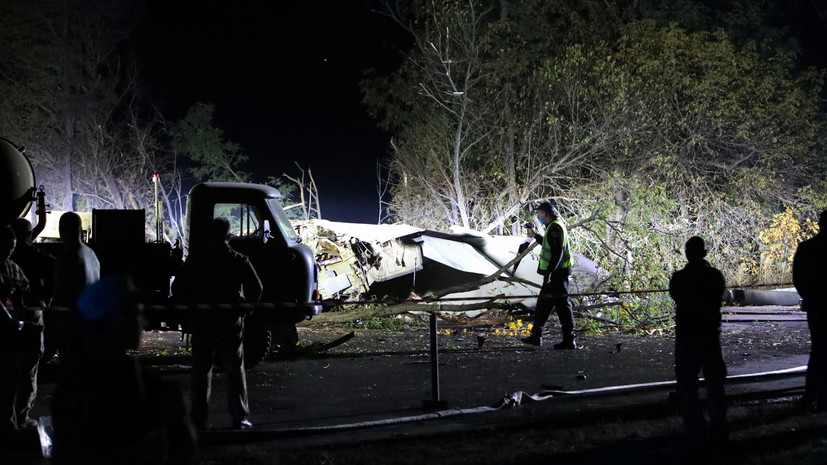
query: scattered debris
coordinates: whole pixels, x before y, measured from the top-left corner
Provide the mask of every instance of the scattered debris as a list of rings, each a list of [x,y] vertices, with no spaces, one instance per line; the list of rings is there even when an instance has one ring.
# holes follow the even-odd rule
[[[288,354],[282,356],[288,358],[311,357],[317,355],[345,343],[356,336],[352,330],[351,332],[326,343],[318,342],[314,342],[305,346],[299,346]]]

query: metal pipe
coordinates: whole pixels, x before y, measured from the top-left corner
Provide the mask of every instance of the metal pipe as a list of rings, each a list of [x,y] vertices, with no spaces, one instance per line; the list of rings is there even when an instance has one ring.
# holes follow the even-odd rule
[[[615,393],[623,391],[630,391],[652,389],[675,386],[677,381],[672,380],[670,381],[652,382],[635,384],[610,386],[598,388],[570,391],[558,390],[544,390],[538,395],[551,396],[567,396],[597,394]],[[741,382],[747,382],[762,379],[785,377],[792,375],[806,374],[807,366],[799,366],[790,368],[764,372],[742,374],[738,375],[730,375],[726,377],[725,384],[731,384]],[[700,378],[699,381],[703,382],[705,378]]]
[[[292,437],[310,436],[316,434],[349,431],[369,428],[382,427],[461,416],[495,412],[502,409],[518,407],[525,400],[539,401],[550,400],[563,394],[570,395],[578,395],[602,393],[621,393],[628,391],[667,387],[675,381],[658,382],[624,385],[577,391],[545,391],[533,395],[520,391],[508,395],[494,406],[483,406],[471,408],[463,408],[443,409],[429,413],[349,423],[305,427],[281,428],[270,430],[218,431],[201,432],[201,439],[207,443],[243,443]],[[730,376],[727,378],[728,382],[757,381],[800,375],[807,368],[800,366],[787,369]],[[538,421],[534,417],[525,421]],[[510,426],[514,426],[513,421]]]

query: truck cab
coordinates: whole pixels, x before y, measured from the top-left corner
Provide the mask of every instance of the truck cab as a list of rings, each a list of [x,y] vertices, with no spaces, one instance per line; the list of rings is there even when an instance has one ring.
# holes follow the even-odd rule
[[[273,304],[273,308],[265,308],[256,312],[267,324],[292,324],[322,313],[318,290],[318,270],[312,250],[302,243],[279,203],[281,193],[273,187],[246,183],[206,182],[194,186],[188,196],[184,251],[185,257],[195,253],[207,246],[209,225],[214,218],[223,217],[230,221],[232,236],[230,246],[250,259],[263,284],[263,294],[260,302]]]

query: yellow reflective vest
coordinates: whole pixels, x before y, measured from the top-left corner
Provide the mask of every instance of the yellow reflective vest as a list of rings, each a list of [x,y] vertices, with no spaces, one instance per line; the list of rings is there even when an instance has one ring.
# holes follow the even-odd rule
[[[554,271],[559,268],[571,268],[572,263],[566,226],[560,218],[557,218],[551,222],[547,228],[543,237],[541,250],[540,254],[538,272],[541,274],[547,274]],[[555,257],[549,242],[549,236],[555,224],[562,232],[562,249],[559,255]],[[559,257],[559,263],[556,261]]]

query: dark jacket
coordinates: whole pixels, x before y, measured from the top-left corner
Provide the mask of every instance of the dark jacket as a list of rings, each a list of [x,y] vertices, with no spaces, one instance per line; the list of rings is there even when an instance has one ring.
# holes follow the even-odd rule
[[[792,273],[794,285],[803,301],[803,309],[807,311],[816,308],[824,308],[827,304],[827,286],[825,282],[827,275],[827,234],[821,233],[814,237],[800,243],[794,256]]]
[[[247,302],[257,303],[262,293],[262,284],[248,257],[234,250],[227,243],[213,244],[198,254],[188,258],[173,285],[174,295],[179,302],[194,304],[229,304]],[[242,316],[245,312],[212,311],[207,312],[198,312],[205,316],[230,315]]]
[[[65,244],[64,250],[55,264],[54,293],[53,305],[72,307],[76,306],[78,297],[85,287],[96,282],[100,279],[100,263],[94,251],[83,243],[71,244]]]
[[[721,314],[720,310],[726,285],[725,280],[721,272],[712,266],[705,260],[695,260],[689,262],[684,268],[675,272],[672,277],[669,284],[669,292],[676,305],[676,332],[677,336],[686,335],[716,335],[720,333],[721,325]]]
[[[52,281],[54,277],[56,258],[50,254],[38,248],[28,240],[19,240],[12,254],[11,259],[19,265],[29,280],[31,294],[34,300],[31,304],[36,305],[42,302],[46,303],[51,299],[53,291],[52,288]]]

